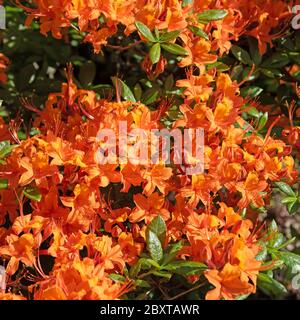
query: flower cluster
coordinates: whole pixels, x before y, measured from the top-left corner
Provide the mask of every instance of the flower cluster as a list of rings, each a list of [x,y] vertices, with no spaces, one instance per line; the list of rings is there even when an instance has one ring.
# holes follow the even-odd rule
[[[274,33],[273,30],[283,21],[292,16],[287,1],[278,0],[254,1],[240,0],[230,1],[226,0],[216,1],[211,0],[207,1],[197,0],[190,2],[175,0],[132,0],[128,1],[100,0],[89,0],[85,1],[71,0],[60,2],[34,0],[30,8],[18,0],[17,4],[29,13],[27,25],[31,23],[33,19],[39,19],[41,33],[46,34],[50,31],[55,38],[62,38],[65,30],[70,27],[75,27],[74,23],[78,24],[79,31],[86,33],[85,40],[92,43],[96,52],[100,51],[102,45],[106,45],[109,38],[116,33],[120,24],[126,26],[125,32],[127,36],[136,30],[135,22],[141,22],[152,30],[156,27],[159,31],[165,29],[169,31],[180,30],[180,37],[189,53],[189,57],[182,62],[182,66],[194,63],[204,63],[213,59],[208,54],[209,49],[218,50],[221,55],[229,50],[231,46],[231,41],[237,40],[244,35],[252,36],[258,39],[260,52],[265,53],[268,44],[272,46],[272,40],[280,36],[280,32]],[[207,25],[205,23],[205,15],[200,22],[197,16],[208,9],[219,10],[226,10],[227,15],[218,17],[225,18]],[[201,30],[211,35],[210,41],[201,40],[193,34],[192,30],[197,30],[196,35],[203,34]]]
[[[63,83],[60,92],[50,93],[43,108],[37,107],[28,99],[22,99],[23,105],[34,114],[27,133],[21,138],[19,117],[7,122],[0,116],[0,133],[2,141],[0,145],[0,260],[6,268],[5,291],[0,293],[0,299],[116,299],[132,297],[143,287],[158,285],[151,276],[173,281],[173,274],[181,275],[191,284],[204,281],[203,297],[207,299],[236,299],[256,292],[257,280],[261,272],[274,266],[278,251],[272,251],[272,262],[268,261],[265,244],[274,236],[257,220],[258,210],[268,205],[275,184],[281,183],[282,189],[293,195],[290,185],[296,181],[297,175],[291,145],[298,146],[300,131],[293,123],[283,131],[287,141],[274,136],[273,128],[280,119],[275,117],[263,132],[268,119],[262,117],[258,122],[242,116],[255,111],[258,102],[242,94],[240,83],[222,69],[223,63],[217,60],[231,51],[239,61],[246,61],[250,70],[249,79],[255,70],[244,51],[232,43],[245,36],[257,39],[258,54],[264,54],[285,31],[291,15],[288,1],[276,0],[222,0],[216,1],[142,0],[116,1],[108,0],[16,1],[17,6],[28,13],[27,26],[35,19],[39,24],[41,33],[46,35],[50,32],[54,38],[68,40],[70,28],[74,29],[99,53],[104,45],[117,50],[126,50],[142,43],[150,51],[139,61],[149,80],[153,82],[166,70],[169,55],[177,55],[178,66],[186,69],[185,75],[176,78],[174,85],[179,93],[174,101],[168,97],[161,96],[148,103],[136,97],[124,82],[114,76],[115,97],[100,96],[93,88],[84,89],[74,79],[71,68],[67,68],[67,81]],[[204,172],[191,174],[185,171],[187,163],[179,164],[174,161],[174,144],[170,148],[170,162],[160,158],[156,163],[135,163],[129,162],[99,163],[98,152],[102,145],[98,138],[99,131],[107,129],[115,131],[117,153],[123,145],[119,138],[120,122],[126,123],[129,130],[204,129]],[[116,33],[136,41],[126,47],[115,46],[109,42]],[[5,73],[8,59],[0,53],[0,82],[6,82]],[[294,115],[291,106],[290,119]]]
[[[178,85],[193,88],[184,92],[186,99],[181,106],[182,118],[174,123],[174,127],[201,127],[205,129],[205,173],[188,176],[177,166],[168,165],[162,162],[157,164],[98,164],[97,159],[98,142],[97,133],[102,127],[118,131],[118,121],[126,121],[129,128],[161,128],[162,108],[152,111],[143,104],[127,101],[113,102],[98,98],[93,91],[78,89],[70,77],[60,93],[49,94],[44,110],[40,111],[25,101],[25,106],[38,113],[33,125],[40,132],[21,141],[10,124],[11,141],[16,143],[0,168],[1,179],[7,183],[8,188],[0,191],[1,200],[0,215],[1,224],[8,223],[9,228],[1,227],[0,254],[7,259],[7,274],[12,277],[18,270],[22,270],[18,276],[32,279],[33,283],[30,288],[37,299],[99,299],[116,298],[135,287],[128,278],[122,285],[109,278],[110,273],[124,274],[125,264],[134,265],[142,252],[146,250],[146,227],[156,216],[161,215],[167,226],[167,237],[164,245],[184,239],[189,243],[177,254],[180,258],[205,263],[208,268],[204,276],[217,288],[207,294],[208,298],[233,298],[239,295],[255,292],[256,276],[261,264],[255,257],[261,248],[257,242],[257,234],[250,220],[242,220],[240,213],[251,204],[258,208],[264,205],[272,183],[284,179],[292,181],[295,176],[293,159],[289,156],[290,150],[281,140],[275,140],[268,135],[264,138],[258,136],[254,128],[249,128],[238,114],[245,102],[239,95],[238,85],[222,72],[215,79],[211,76],[191,76],[185,80],[180,80]],[[45,274],[40,263],[41,255],[54,257],[54,263],[49,274]],[[195,83],[203,83],[200,89]],[[30,206],[25,208],[29,198]]]

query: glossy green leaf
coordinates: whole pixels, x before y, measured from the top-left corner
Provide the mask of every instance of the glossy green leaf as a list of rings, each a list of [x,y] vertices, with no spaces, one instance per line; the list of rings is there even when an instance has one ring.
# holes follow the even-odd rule
[[[1,141],[0,144],[0,159],[3,159],[4,158],[11,153],[11,152],[15,147],[15,145],[10,145],[10,142],[8,141]]]
[[[189,28],[193,33],[195,35],[203,38],[207,40],[209,40],[209,37],[207,33],[200,28],[193,26],[189,26]]]
[[[277,256],[283,261],[285,265],[292,269],[294,273],[300,272],[300,255],[290,252],[284,251],[280,251],[276,253],[276,257]]]
[[[161,45],[164,50],[166,50],[166,51],[176,55],[188,55],[188,52],[182,47],[177,44],[167,43],[162,43]]]
[[[126,84],[125,82],[124,82],[120,79],[116,77],[112,77],[112,80],[116,88],[120,86],[121,88],[121,94],[124,99],[127,100],[134,102],[136,102],[135,96],[134,95],[131,90]]]
[[[246,64],[250,66],[252,66],[253,63],[250,57],[249,53],[240,47],[235,45],[234,44],[231,48],[231,51],[236,58],[238,60],[244,64]]]
[[[198,19],[202,22],[206,22],[220,20],[226,17],[228,13],[226,10],[220,10],[212,9],[203,12],[199,14],[198,15]]]
[[[169,280],[172,276],[172,274],[168,272],[164,271],[153,271],[152,274],[159,277],[167,278]]]
[[[143,95],[142,100],[142,101],[145,105],[149,105],[155,102],[159,93],[159,92],[157,88],[153,88],[146,90]]]
[[[134,278],[138,275],[142,269],[144,270],[148,270],[152,268],[157,269],[161,268],[160,267],[159,264],[155,261],[149,258],[140,258],[136,263],[136,264],[131,267],[129,273],[129,274],[131,278]]]
[[[141,22],[137,22],[139,21],[135,22],[135,24],[138,30],[145,38],[151,42],[156,42],[156,40],[149,28]]]
[[[258,123],[257,131],[258,129],[258,131],[262,130],[265,126],[268,120],[268,114],[266,111],[260,119]]]
[[[151,48],[149,54],[151,60],[153,64],[155,64],[159,61],[161,53],[161,47],[159,43],[155,43]]]
[[[146,233],[147,239],[147,248],[150,255],[153,260],[159,262],[163,257],[163,252],[161,243],[157,235],[152,231],[148,229]]]
[[[263,89],[259,87],[255,86],[248,86],[250,87],[245,87],[241,89],[241,95],[244,97],[248,97],[252,99],[256,97],[262,93]]]
[[[167,32],[166,32],[160,36],[159,41],[162,42],[167,42],[173,40],[174,40],[178,37],[181,32],[180,30],[173,30],[175,31]]]
[[[291,197],[295,197],[296,199],[296,195],[291,187],[287,184],[283,182],[275,182],[275,186],[279,188],[282,192]]]
[[[202,263],[194,261],[175,261],[163,266],[163,269],[166,270],[171,271],[171,272],[186,276],[197,275],[204,273],[202,272],[207,269],[206,265]]]
[[[150,288],[151,286],[146,280],[138,279],[134,281],[135,286],[143,288]]]
[[[109,274],[109,278],[116,282],[120,282],[123,283],[127,280],[126,279],[124,276],[118,274]]]
[[[259,273],[258,278],[258,287],[265,293],[272,296],[278,297],[287,292],[286,288],[279,282],[276,280],[268,276],[267,274],[263,273]]]
[[[154,218],[148,226],[148,230],[151,230],[152,232],[156,234],[156,235],[159,239],[162,245],[164,244],[166,235],[167,228],[165,222],[161,216],[159,214],[158,216]]]
[[[165,265],[169,263],[174,260],[181,249],[182,249],[183,245],[183,241],[180,241],[174,244],[169,245],[164,255],[163,259],[162,264]]]
[[[211,64],[208,64],[207,66],[207,70],[211,70],[211,69],[215,68],[218,70],[216,71],[223,72],[229,70],[230,68],[229,66],[219,61],[216,62]]]
[[[255,65],[260,65],[261,61],[262,61],[262,57],[259,51],[258,44],[258,43],[257,39],[250,37],[248,38],[249,48],[249,49],[252,60],[253,61]]]

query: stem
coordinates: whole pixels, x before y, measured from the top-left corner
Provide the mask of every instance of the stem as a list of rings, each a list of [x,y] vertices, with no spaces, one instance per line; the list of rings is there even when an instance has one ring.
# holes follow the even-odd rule
[[[198,289],[204,285],[206,283],[202,283],[198,285],[197,286],[190,289],[188,289],[188,290],[176,295],[176,296],[173,297],[168,299],[169,300],[174,300],[178,299],[178,298],[183,296],[193,291]]]
[[[106,47],[107,47],[121,51],[124,51],[129,49],[141,43],[142,41],[143,40],[138,40],[140,41],[137,41],[130,45],[124,47],[118,46],[107,44],[106,43]]]

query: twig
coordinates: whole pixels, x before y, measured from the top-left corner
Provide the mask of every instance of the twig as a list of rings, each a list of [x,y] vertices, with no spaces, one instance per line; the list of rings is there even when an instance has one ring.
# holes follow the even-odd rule
[[[108,44],[104,45],[109,48],[115,49],[120,51],[124,51],[129,49],[141,43],[142,41],[143,40],[138,40],[140,41],[137,41],[130,45],[124,47],[120,46],[117,46]]]
[[[167,300],[175,300],[182,296],[183,296],[193,291],[198,289],[204,285],[206,283],[202,283],[198,285],[197,286],[190,289],[181,293],[176,295],[176,296],[170,298]]]

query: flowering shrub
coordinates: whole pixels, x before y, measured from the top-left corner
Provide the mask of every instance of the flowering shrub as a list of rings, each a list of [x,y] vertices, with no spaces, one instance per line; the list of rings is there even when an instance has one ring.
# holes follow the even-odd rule
[[[4,33],[4,54],[0,54],[0,96],[6,105],[11,105],[11,120],[7,119],[8,111],[2,108],[0,122],[0,258],[6,270],[6,288],[0,292],[1,299],[175,299],[181,297],[195,299],[244,299],[257,292],[257,286],[266,294],[277,297],[287,292],[285,286],[275,278],[276,269],[300,270],[300,256],[285,249],[295,240],[285,239],[277,224],[263,215],[275,192],[280,192],[290,213],[297,213],[300,197],[293,187],[297,182],[300,138],[299,111],[299,35],[290,28],[292,2],[276,0],[254,1],[161,1],[35,0],[31,1],[16,1],[16,7],[8,7],[8,29]],[[119,124],[122,120],[130,130],[204,129],[204,164],[202,172],[190,174],[185,170],[188,163],[176,164],[174,144],[170,147],[170,162],[160,158],[156,163],[134,163],[130,162],[100,163],[98,158],[100,146],[99,130],[109,129],[119,138]],[[112,84],[96,83],[102,56],[115,58],[128,69],[123,78],[109,70]],[[46,44],[29,57],[20,71],[17,65],[31,49],[30,40],[35,38]],[[276,90],[267,89],[275,83],[289,90],[291,94],[278,98]],[[22,39],[6,37],[17,23],[21,25]],[[51,49],[52,41],[63,48],[63,57]],[[22,116],[15,106],[17,100],[25,110]],[[78,48],[88,48],[88,55],[81,55]],[[120,150],[123,142],[117,137],[116,150]],[[31,85],[40,98],[28,92]],[[44,40],[45,34],[60,40]],[[42,86],[47,87],[42,96]],[[145,149],[150,153],[151,145]],[[24,13],[27,17],[23,26]]]

